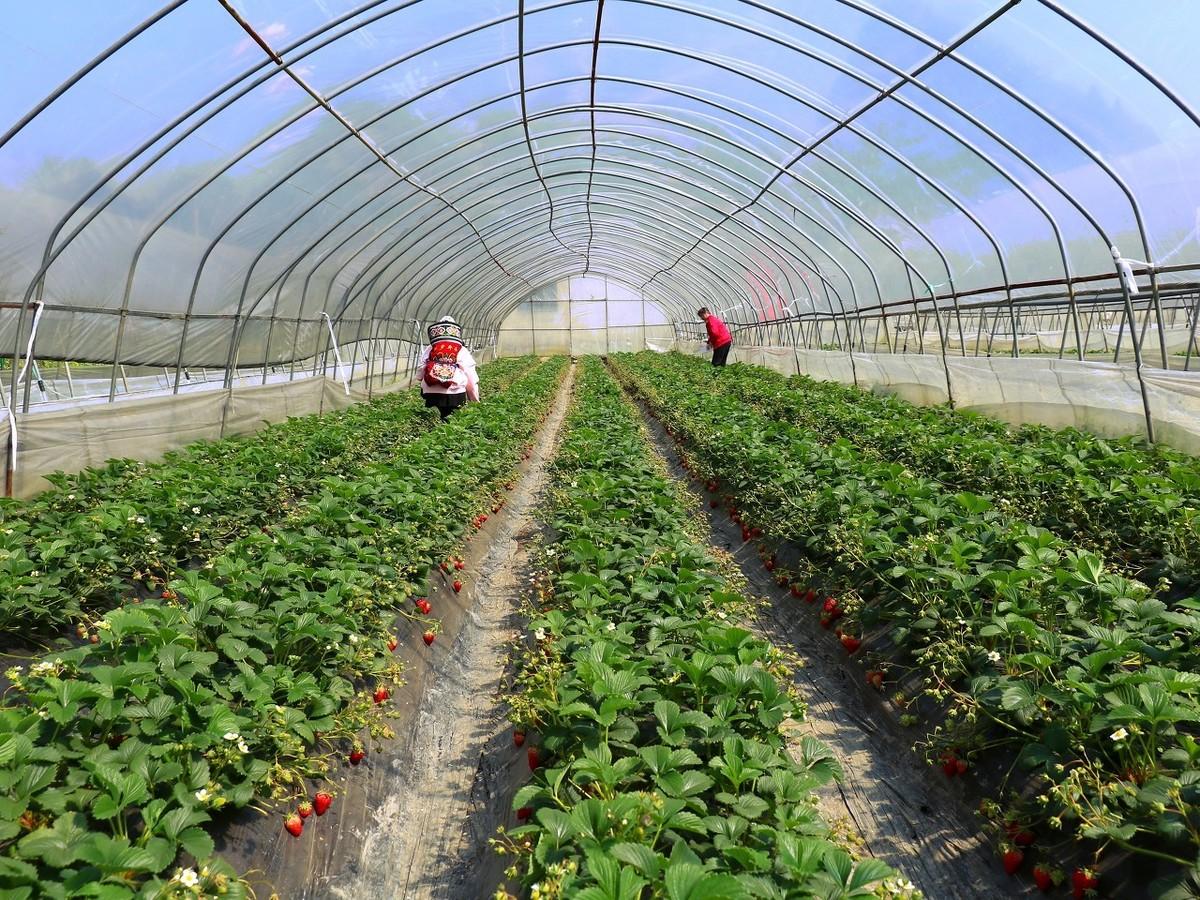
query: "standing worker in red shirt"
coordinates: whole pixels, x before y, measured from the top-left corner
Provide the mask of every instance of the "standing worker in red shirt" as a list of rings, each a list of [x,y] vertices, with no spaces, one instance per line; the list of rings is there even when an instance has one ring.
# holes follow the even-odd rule
[[[699,309],[697,314],[705,323],[708,335],[707,343],[713,350],[712,364],[714,367],[725,366],[732,342],[732,338],[729,330],[725,323],[716,315],[712,313],[705,307]]]

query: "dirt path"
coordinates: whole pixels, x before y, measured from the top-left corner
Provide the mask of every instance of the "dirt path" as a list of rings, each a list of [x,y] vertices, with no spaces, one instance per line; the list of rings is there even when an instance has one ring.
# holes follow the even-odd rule
[[[847,659],[834,637],[817,627],[813,610],[797,611],[796,602],[763,567],[754,544],[741,541],[740,528],[706,504],[702,504],[713,549],[733,560],[747,580],[747,591],[766,600],[751,628],[785,652],[795,652],[801,664],[795,670],[795,683],[809,706],[803,730],[832,748],[845,770],[844,780],[822,791],[818,802],[830,823],[844,823],[861,842],[861,851],[899,869],[931,900],[990,900],[1024,895],[1032,889],[1006,876],[974,824],[974,815],[962,798],[953,793],[940,774],[920,761],[910,747],[917,733],[900,727],[895,718],[882,710],[880,696],[866,687],[861,669]],[[645,417],[652,444],[673,475],[691,487],[674,447],[657,421],[646,413]]]
[[[500,695],[507,646],[518,632],[517,609],[529,567],[528,543],[540,530],[533,513],[547,480],[547,469],[570,398],[573,369],[566,378],[537,443],[526,472],[509,497],[505,516],[485,553],[474,563],[467,616],[444,662],[426,687],[409,733],[399,736],[407,749],[407,758],[395,760],[388,792],[381,797],[365,827],[356,865],[329,887],[327,895],[357,900],[409,898],[472,898],[489,896],[502,877],[503,861],[490,852],[487,842],[500,824],[514,824],[509,808],[513,792],[529,777],[523,752],[515,750]]]

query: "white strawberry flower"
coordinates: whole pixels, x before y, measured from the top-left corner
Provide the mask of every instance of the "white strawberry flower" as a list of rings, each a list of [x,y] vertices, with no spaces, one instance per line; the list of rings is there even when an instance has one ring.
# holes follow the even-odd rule
[[[1110,739],[1115,742],[1120,742],[1126,739],[1129,733],[1124,727],[1120,727],[1110,735]]]
[[[68,495],[68,500],[73,500],[76,498],[74,493]]]
[[[994,650],[988,653],[988,659],[993,663],[999,663],[1001,660],[1001,654],[997,651]]]
[[[250,753],[250,748],[244,740],[239,740],[237,747],[240,753],[245,754]]]
[[[200,790],[196,791],[194,795],[197,801],[201,803],[207,802],[211,796],[209,791],[205,788],[201,788]]]
[[[138,516],[135,520],[137,524],[144,524],[145,520],[143,516]]]
[[[539,641],[544,640],[546,636],[545,632],[543,628],[537,628],[534,633],[535,639]]]
[[[606,630],[610,632],[616,629],[616,624],[610,621],[606,626]]]
[[[230,731],[232,732],[226,732],[223,736],[224,740],[231,742],[235,742],[240,740],[241,736],[236,732]]]
[[[174,879],[186,888],[195,888],[199,886],[200,882],[200,878],[194,869],[188,868],[178,870]]]
[[[194,506],[191,510],[193,514],[198,515],[201,513],[201,508],[198,506]]]
[[[349,636],[349,641],[352,643],[357,643],[359,639],[356,634],[351,633]]]

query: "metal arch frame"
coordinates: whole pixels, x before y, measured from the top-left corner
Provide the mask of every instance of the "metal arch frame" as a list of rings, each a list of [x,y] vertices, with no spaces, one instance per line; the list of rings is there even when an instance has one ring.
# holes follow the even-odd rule
[[[1151,255],[1143,217],[1135,196],[1123,180],[1089,145],[1034,103],[986,70],[963,58],[949,54],[950,58],[1003,93],[1036,116],[1070,142],[1111,178],[1130,203],[1146,257]],[[1116,247],[1095,218],[1038,165],[987,126],[967,116],[974,124],[1032,168],[1066,198],[1099,233],[1107,246],[1113,248],[1116,257]],[[1141,345],[1137,336],[1132,299],[1125,282],[1121,279],[1136,364],[1135,369],[1143,402],[1148,440],[1154,442],[1154,432],[1148,392],[1144,377]],[[836,1],[874,18],[937,50],[935,57],[942,53],[940,46],[925,35],[884,14],[849,0]],[[768,11],[782,18],[824,35],[857,53],[863,53],[863,48],[848,45],[845,41],[793,16],[753,0],[740,0],[748,5]],[[1152,297],[1159,325],[1160,346],[1165,366],[1167,361],[1156,268],[1151,261],[1148,266]],[[910,75],[885,62],[880,62],[890,70],[961,115],[965,112],[959,106]],[[656,5],[656,0],[629,0],[633,2]],[[1120,261],[1114,258],[1118,276],[1120,272]],[[1173,94],[1168,94],[1168,98],[1179,104]],[[1185,112],[1196,121],[1189,108]],[[1097,35],[1084,29],[1095,40]]]
[[[481,283],[463,283],[462,287],[456,289],[458,296],[451,294],[444,297],[433,297],[414,308],[414,317],[422,320],[436,304],[449,304],[456,308],[463,308],[470,314],[481,308],[493,290],[500,285],[495,279]],[[504,308],[504,316],[495,316],[488,324],[496,326],[529,295],[506,297],[502,306],[494,303],[489,304],[489,311]],[[713,290],[710,284],[703,282],[689,284],[689,276],[681,276],[680,280],[688,287],[689,293],[708,300],[708,290]],[[629,251],[631,258],[643,265],[654,266],[653,258],[645,255],[644,251],[639,248]],[[556,260],[545,260],[546,278],[564,271],[563,266]],[[674,312],[676,308],[682,310],[682,304],[668,303],[662,305]],[[601,250],[597,256],[597,260],[605,259],[609,251]],[[398,294],[388,308],[390,312],[401,298]],[[598,273],[610,277],[605,270],[599,268]],[[520,238],[519,232],[513,238]]]
[[[388,257],[404,237],[402,237],[389,247],[377,253],[374,259],[364,267],[356,277],[355,284],[367,274],[377,262]],[[454,237],[453,232],[438,239],[436,244],[424,252],[415,259],[408,262],[406,266],[429,265],[423,262],[425,256],[434,251],[437,246]],[[510,215],[504,219],[485,227],[491,232],[499,226],[503,226],[508,222],[525,214],[527,210],[523,209],[514,215]],[[497,191],[487,199],[492,199],[522,188],[533,182],[527,181]],[[347,307],[357,298],[350,296],[354,288],[353,283],[347,290],[343,300],[342,307]],[[376,280],[384,274],[388,268],[397,261],[397,257],[392,257],[372,279]],[[431,240],[445,223],[423,235],[423,239]],[[396,278],[400,277],[405,272],[397,273]]]
[[[37,299],[40,303],[46,273],[57,257],[101,212],[156,163],[195,131],[256,87],[279,74],[277,70],[272,70],[217,106],[170,141],[92,210],[55,251],[53,246],[61,230],[75,213],[93,196],[125,168],[186,120],[239,83],[251,78],[255,72],[271,67],[271,60],[264,59],[208,95],[170,122],[109,170],[107,174],[84,193],[51,230],[43,256],[43,263],[30,285],[37,284]],[[422,2],[422,0],[405,0],[399,6],[367,19],[308,48],[294,59],[293,63],[339,39],[386,16]],[[367,3],[336,18],[289,45],[284,52],[299,46],[354,17],[387,1],[372,0]],[[136,36],[133,32],[88,65],[93,67],[115,53]],[[29,299],[28,289],[18,320],[17,335],[18,346],[14,353],[14,365],[19,351],[19,338]],[[560,0],[547,8],[579,2],[584,0]],[[320,105],[314,105],[299,115],[295,121],[318,109]],[[492,23],[484,23],[480,28],[492,27]],[[447,40],[456,40],[458,36],[452,36]],[[26,412],[28,407],[28,394],[25,405]]]
[[[1155,273],[1151,270],[1151,275],[1152,279],[1155,277]],[[861,9],[861,7],[855,6],[856,7],[854,8]],[[860,50],[862,48],[855,48],[856,50]],[[20,330],[21,329],[18,329],[18,335]],[[1176,99],[1173,96],[1172,99]],[[725,24],[730,24],[726,22]],[[1007,278],[1006,280],[1006,285],[1007,283]],[[1069,283],[1070,279],[1068,279]],[[1144,71],[1143,74],[1145,74]],[[1193,118],[1194,120],[1194,115]]]
[[[710,273],[715,280],[695,276],[712,294],[693,288],[694,292],[715,298],[720,296],[723,288],[739,294],[742,300],[749,302],[753,297],[740,289],[736,272],[728,268],[723,259],[701,263],[700,267]],[[603,199],[597,201],[597,218],[611,219],[615,222],[620,220],[620,216],[605,214],[601,215],[600,208],[610,206],[632,219],[646,218],[652,223],[659,223],[671,226],[671,222],[651,210],[640,210],[634,215],[615,198],[609,199],[607,195],[600,195]],[[646,238],[650,246],[657,233],[649,230],[643,231],[639,225],[631,225],[627,219],[621,222],[621,227],[640,238]],[[649,262],[651,271],[653,266],[653,255],[644,249],[645,245],[639,241],[636,245],[639,260]],[[528,228],[507,234],[503,240],[507,241],[528,233]],[[497,321],[509,311],[497,306],[494,316]],[[471,285],[466,282],[461,289],[452,289],[451,297],[454,290],[469,290]],[[723,277],[714,267],[729,271]],[[680,279],[686,283],[692,276],[685,276]],[[527,212],[527,208],[521,210],[520,214]],[[587,173],[577,171],[576,175]],[[624,246],[621,252],[627,252]]]
[[[522,237],[533,229],[528,225],[526,216],[530,208],[526,207],[519,210],[497,224],[502,227],[496,234],[503,232],[504,236],[496,239],[505,244],[516,237]],[[696,284],[702,284],[709,290],[716,292],[721,285],[726,285],[736,290],[736,276],[732,273],[724,278],[712,271],[715,280],[700,279]],[[451,247],[437,257],[420,263],[413,261],[410,265],[420,264],[422,268],[412,276],[412,280],[417,281],[425,270],[440,263],[447,253],[456,253],[455,248]],[[636,216],[670,225],[670,221],[648,210],[638,210]],[[407,273],[401,270],[380,292],[380,297],[391,289],[399,278]],[[528,181],[520,185],[511,186],[503,192],[509,192],[529,186],[532,182]],[[391,265],[389,262],[374,278],[379,280]],[[525,226],[514,231],[508,224],[510,222]],[[439,241],[439,245],[454,236],[447,235]],[[537,191],[527,191],[523,196],[533,196]],[[639,243],[635,245],[638,249],[640,255],[643,246]],[[709,264],[703,263],[702,268],[709,269]],[[724,262],[720,260],[719,265],[724,268]],[[650,254],[643,257],[650,260]],[[402,289],[397,296],[404,294]],[[468,265],[473,260],[466,260]],[[649,236],[651,232],[644,232]],[[540,249],[535,247],[535,252]]]
[[[1134,216],[1144,254],[1149,262],[1152,255],[1143,215],[1136,197],[1125,181],[1102,157],[1077,135],[1027,97],[986,70],[967,59],[950,53],[950,58],[970,72],[1020,104],[1071,143],[1107,175],[1124,195]],[[878,13],[851,0],[835,0],[843,5],[849,6],[901,30],[927,46],[936,47],[937,43],[919,32]],[[1167,363],[1156,269],[1151,260],[1149,268],[1152,296],[1156,308],[1164,367]],[[1136,353],[1140,355],[1140,348],[1136,338],[1131,334]],[[913,82],[934,97],[934,92],[918,82]],[[1081,29],[1095,40],[1097,36],[1086,29]],[[1168,98],[1180,105],[1171,93]],[[1113,247],[1111,240],[1105,237],[1106,243]],[[1180,107],[1191,116],[1190,109]],[[1149,428],[1149,409],[1147,401],[1147,415]],[[1140,358],[1137,365],[1140,371],[1141,365]],[[1131,315],[1130,328],[1134,327]]]
[[[709,206],[702,200],[688,193],[671,188],[666,188],[654,182],[654,186],[662,190],[666,190],[671,193],[675,194],[686,199],[691,202],[701,205],[718,212],[715,207]],[[802,248],[798,247],[788,247],[776,248],[781,255],[786,258],[793,257],[798,254],[802,256],[806,256],[805,252]],[[464,184],[476,178],[484,177],[490,174],[490,170],[485,170],[484,172],[476,173],[459,184]],[[504,192],[499,192],[488,196],[478,203],[484,203],[488,202],[499,196]],[[620,161],[621,164],[645,169],[647,167],[638,167],[637,164],[626,161]],[[619,177],[621,173],[617,172],[606,171],[604,174]],[[755,234],[756,240],[761,241],[766,240],[761,234]],[[647,170],[653,172],[653,174],[662,175],[663,173],[657,170]],[[497,168],[508,165],[508,161],[500,164]],[[520,171],[510,173],[514,176],[521,175]],[[522,184],[526,184],[529,182],[525,182],[512,186],[514,189]],[[746,241],[739,233],[738,237],[739,241]],[[381,258],[383,253],[376,256],[376,261]],[[489,225],[484,228],[491,229],[494,225]],[[654,199],[661,202],[662,198],[656,197]],[[764,225],[768,224],[763,220],[759,219]],[[572,130],[568,129],[562,133],[567,133]],[[813,265],[810,259],[809,266]],[[370,263],[367,268],[374,264]],[[642,181],[643,184],[649,183]],[[815,241],[811,243],[817,244]],[[506,175],[505,178],[510,177]],[[778,214],[771,211],[776,215]]]
[[[475,25],[471,28],[457,34],[450,38],[444,38],[436,43],[416,50],[398,59],[382,65],[351,83],[352,84],[358,84],[370,77],[374,74],[391,68],[407,59],[426,51],[430,46],[439,46],[442,44],[458,38],[493,26],[502,23],[505,19],[499,19]],[[500,65],[506,64],[505,60],[490,63],[485,67],[481,67],[481,69],[491,68]],[[557,8],[560,6],[571,5],[570,0],[561,4],[553,4],[549,6],[540,8],[543,9]],[[463,73],[447,84],[452,83],[465,77],[469,77],[470,73]],[[554,49],[562,45],[552,45],[548,48],[541,49]],[[341,37],[350,32],[348,29],[347,31],[337,37]],[[734,145],[743,150],[742,145]],[[286,127],[289,122],[280,127]],[[395,11],[406,7],[402,6]],[[391,13],[385,12],[384,15]]]
[[[909,164],[905,161],[901,159],[896,160],[902,163],[902,164],[906,164],[906,167],[910,169],[909,170],[915,172],[913,173],[918,173],[921,171],[916,169]],[[940,248],[937,246],[935,242],[929,241],[928,242],[935,248],[935,252],[939,252]],[[743,152],[745,152],[745,148],[741,145],[734,145],[737,149]],[[707,101],[707,98],[696,98],[699,99],[703,102],[710,102],[712,101]],[[959,208],[964,210],[965,212],[965,208],[960,205],[962,204],[954,204]],[[876,192],[873,192],[876,197],[882,200]],[[654,48],[657,49],[666,49],[669,51],[670,48]],[[775,86],[771,85],[772,88],[778,90]],[[852,178],[855,176],[849,175],[847,176]],[[944,194],[946,193],[944,190],[940,191]],[[842,171],[846,175],[845,170],[839,170]],[[862,184],[862,181],[858,181],[859,184]],[[953,197],[951,197],[947,199],[951,199],[953,201]],[[646,83],[640,82],[637,83],[645,84]],[[1018,181],[1017,186],[1020,187],[1019,183]],[[936,185],[935,184],[935,189],[938,189]],[[513,127],[510,125],[506,127]],[[1003,267],[1003,260],[1002,262],[1002,269]],[[894,157],[894,154],[890,154],[893,155]],[[968,215],[970,215],[969,212]],[[562,82],[557,82],[560,83]],[[1035,198],[1030,198],[1033,199]],[[888,201],[883,201],[886,202]]]
[[[811,289],[803,276],[803,270],[807,270],[821,281],[826,293],[826,299],[829,300],[829,291],[832,287],[832,291],[839,297],[839,305],[845,305],[837,288],[824,274],[819,265],[807,258],[807,254],[803,250],[795,251],[786,248],[780,249],[773,240],[768,240],[768,247],[785,256],[798,252],[806,258],[808,265],[802,267],[796,274],[805,285],[805,289],[809,291],[811,298]],[[625,191],[646,197],[657,203],[661,203],[665,202],[662,198],[629,188],[623,188]],[[839,267],[853,290],[852,281],[848,274],[835,257],[830,257],[835,265]],[[759,218],[760,224],[774,232],[779,233],[777,229],[769,222]],[[749,248],[754,249],[754,245],[742,238],[739,233],[733,232],[730,237],[737,237],[740,242],[746,243]],[[791,283],[786,274],[787,265],[780,270],[791,291]],[[624,162],[624,164],[636,168],[645,169],[652,172],[655,171],[644,167],[640,167],[633,163]],[[620,178],[624,173],[606,172],[604,174]],[[646,184],[651,183],[641,179],[632,179],[639,184]],[[827,251],[818,244],[813,243],[817,248],[828,255]],[[754,271],[752,267],[746,267],[747,274]],[[778,260],[771,259],[773,263],[778,265]],[[515,214],[520,215],[524,213],[524,209]],[[630,180],[628,176],[624,176],[624,180]],[[516,185],[511,189],[515,189],[521,185]],[[689,196],[681,192],[677,192],[684,196]],[[671,225],[669,220],[662,220]],[[688,221],[689,226],[693,224],[689,219]],[[579,159],[586,159],[586,157],[576,157]],[[770,318],[764,314],[762,318]],[[562,173],[565,174],[579,174],[577,173]],[[766,239],[765,236],[760,235],[758,236]]]
[[[508,123],[497,127],[494,131],[499,131],[511,129],[513,127],[514,127],[512,123]],[[785,198],[781,197],[780,199],[785,203],[795,209],[798,209],[795,204]],[[474,157],[463,165],[468,165],[475,161],[478,157]],[[689,127],[694,129],[697,127],[691,125],[687,123],[683,123]],[[679,165],[679,162],[676,160],[672,160],[673,164]],[[847,174],[847,177],[854,178],[853,174]],[[708,133],[701,131],[700,133],[704,134],[708,137]],[[740,149],[739,145],[733,145],[736,149]],[[828,228],[822,223],[817,223],[822,225],[823,228]],[[812,241],[812,239],[810,236],[809,240]],[[705,158],[707,161],[707,157],[702,157]],[[817,244],[818,242],[813,241]],[[694,197],[690,199],[695,199]],[[700,129],[695,129],[698,130]],[[740,176],[743,177],[745,176]],[[716,195],[719,196],[721,195]],[[721,198],[724,199],[726,198]],[[861,219],[860,222],[861,224]]]
[[[521,216],[525,214],[525,210],[521,210],[507,217],[508,221],[516,220],[517,222],[521,222]],[[513,185],[506,189],[507,193],[518,189],[524,185]],[[506,221],[502,220],[501,222],[494,223],[494,227],[504,227]],[[657,202],[662,202],[661,198],[656,197],[652,198]],[[382,258],[384,254],[380,254],[378,258]],[[689,197],[693,201],[695,198]],[[527,180],[526,185],[530,183]],[[740,238],[738,240],[745,240]]]
[[[127,157],[75,204],[53,229],[47,243],[42,265],[32,279],[22,304],[17,326],[17,346],[14,352],[14,364],[19,355],[19,339],[28,305],[36,285],[39,301],[45,276],[55,260],[99,214],[167,153],[222,111],[261,84],[283,72],[294,77],[287,67],[312,53],[380,19],[418,4],[424,0],[405,0],[399,6],[364,20],[308,48],[294,59],[256,80],[234,96],[227,99],[171,140],[91,211],[55,250],[52,246],[62,228],[82,205],[126,166],[145,152],[176,126],[238,83],[251,77],[253,73],[271,65],[271,60],[264,60],[193,106]],[[515,16],[504,16],[478,23],[460,32],[448,35],[392,60],[385,65],[362,74],[334,91],[329,97],[335,97],[375,76],[426,52],[512,20]],[[171,217],[223,173],[276,134],[321,108],[321,103],[316,103],[280,123],[275,130],[228,161],[156,225],[146,241]],[[347,13],[289,46],[294,48],[346,20],[387,1],[374,0]],[[542,11],[579,4],[591,0],[554,0],[537,10]],[[110,48],[108,56],[124,45],[125,41]],[[480,72],[503,63],[490,63]],[[351,140],[351,134],[341,140]]]
[[[748,205],[756,203],[769,191],[772,185],[814,148],[823,144],[849,124],[883,101],[902,86],[902,81],[886,88],[850,112],[834,122],[833,126],[817,137],[801,144],[800,149],[771,176]],[[916,67],[913,73],[914,77],[938,62],[955,48],[976,34],[1018,2],[1020,0],[1004,0],[1004,5],[1000,10],[989,15],[947,46],[938,50],[933,57]],[[744,211],[744,207],[727,216],[729,220]],[[647,0],[630,0],[630,2],[645,2],[649,5],[657,5]],[[928,287],[931,298],[935,295],[931,283]],[[682,257],[669,266],[668,270],[679,264]],[[694,245],[687,253],[695,251]],[[939,332],[941,327],[939,315]]]
[[[727,22],[726,24],[728,24]]]
[[[742,145],[738,145],[734,144],[738,149],[742,149]],[[462,78],[460,77],[465,77],[465,75],[461,76],[458,77]],[[496,63],[494,63],[490,65],[496,65]],[[504,63],[499,63],[502,64]]]

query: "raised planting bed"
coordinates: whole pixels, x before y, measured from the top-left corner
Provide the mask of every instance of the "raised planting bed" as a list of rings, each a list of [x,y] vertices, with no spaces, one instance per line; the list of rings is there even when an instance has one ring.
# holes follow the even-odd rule
[[[166,583],[184,571],[211,561],[231,543],[255,530],[277,528],[302,512],[306,500],[320,491],[323,478],[352,478],[367,465],[428,430],[437,418],[415,391],[403,391],[337,412],[290,419],[249,436],[194,444],[152,463],[121,459],[71,475],[48,476],[56,486],[28,500],[0,500],[0,635],[10,643],[40,643],[67,624],[90,636],[94,617],[133,598],[162,593]],[[481,372],[489,395],[500,391],[539,363],[531,356],[489,363]]]
[[[1014,872],[1043,875],[1084,849],[1089,859],[1079,872],[1080,895],[1088,891],[1092,862],[1123,863],[1118,896],[1134,896],[1158,877],[1152,896],[1187,878],[1200,845],[1197,803],[1200,779],[1198,642],[1200,604],[1195,599],[1157,600],[1147,585],[1122,575],[1099,556],[1021,518],[1021,511],[965,491],[952,492],[893,463],[769,414],[713,385],[726,374],[650,356],[616,358],[620,378],[657,414],[679,443],[692,471],[742,525],[744,539],[761,540],[764,562],[796,594],[796,611],[837,634],[847,652],[864,661],[864,676],[893,697],[913,726],[921,713],[939,723],[923,739],[929,760],[956,778],[982,769],[992,774],[980,784],[993,796],[982,807]],[[773,552],[780,541],[801,551],[787,571]]]
[[[832,382],[820,382],[801,376],[788,377],[757,366],[735,365],[708,382],[712,391],[733,397],[773,417],[805,429],[824,444],[843,440],[868,457],[902,464],[909,472],[939,482],[945,491],[968,491],[984,495],[1025,519],[1085,548],[1103,554],[1113,564],[1150,583],[1164,575],[1175,583],[1163,586],[1167,592],[1195,588],[1200,577],[1200,460],[1164,446],[1149,447],[1135,438],[1107,439],[1075,429],[1056,430],[1034,425],[1013,428],[994,419],[941,407],[924,407]],[[688,378],[712,371],[704,359],[673,353],[657,362]]]
[[[286,825],[302,841],[321,819],[290,819],[302,800],[315,802],[331,766],[372,751],[371,738],[389,735],[388,714],[402,668],[397,655],[422,654],[439,635],[438,614],[424,615],[412,603],[436,565],[451,558],[463,538],[497,503],[514,467],[525,454],[567,364],[560,359],[530,369],[509,386],[354,471],[354,478],[325,477],[286,519],[268,532],[250,531],[195,570],[179,574],[164,593],[108,612],[93,625],[97,641],[52,653],[9,675],[12,685],[0,717],[0,842],[0,892],[5,896],[194,896],[194,888],[240,896],[245,885],[211,856],[217,831],[252,802],[274,812],[279,835]]]
[[[914,894],[903,878],[878,860],[856,859],[834,840],[816,810],[813,791],[839,774],[827,748],[813,739],[788,734],[803,713],[800,701],[780,686],[782,655],[733,621],[746,610],[744,598],[726,587],[708,550],[687,530],[687,506],[647,443],[636,413],[597,359],[582,362],[576,397],[556,463],[540,603],[529,623],[529,643],[519,662],[516,691],[511,699],[516,735],[534,775],[513,801],[520,824],[497,838],[498,849],[512,860],[510,889],[536,897],[586,898],[903,897]]]

